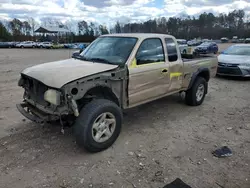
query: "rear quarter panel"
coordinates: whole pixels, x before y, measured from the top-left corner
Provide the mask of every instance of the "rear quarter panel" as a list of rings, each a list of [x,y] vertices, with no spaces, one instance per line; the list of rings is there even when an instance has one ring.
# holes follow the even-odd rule
[[[210,73],[210,78],[213,77],[215,77],[217,71],[218,61],[217,56],[210,56],[212,57],[207,57],[196,59],[184,61],[184,79],[183,86],[184,88],[188,88],[190,82],[193,75],[199,71],[200,69],[204,68],[208,68]]]

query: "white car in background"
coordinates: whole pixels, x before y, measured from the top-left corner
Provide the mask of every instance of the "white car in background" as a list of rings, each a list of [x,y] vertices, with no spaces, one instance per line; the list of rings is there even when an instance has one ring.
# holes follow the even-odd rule
[[[181,54],[187,54],[188,49],[187,40],[183,39],[177,39],[177,41]]]
[[[250,44],[235,44],[237,45],[233,45],[222,52],[218,57],[218,62],[217,75],[234,76],[246,77],[250,77]]]
[[[52,48],[53,44],[52,42],[40,42],[42,43],[38,43],[37,47],[44,48]]]
[[[195,48],[193,47],[188,45],[187,42],[188,44],[187,40],[183,39],[177,39],[177,41],[180,51],[181,54],[187,55],[189,55],[185,57],[191,56],[189,57],[193,57],[193,56],[195,52]]]
[[[37,43],[32,41],[24,41],[26,42],[21,42],[16,45],[16,47],[23,48],[35,48],[37,45]]]

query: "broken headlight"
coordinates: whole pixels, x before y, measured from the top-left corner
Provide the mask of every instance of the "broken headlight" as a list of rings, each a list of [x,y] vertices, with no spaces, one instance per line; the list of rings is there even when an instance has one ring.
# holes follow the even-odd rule
[[[52,89],[47,90],[44,94],[44,100],[52,104],[56,105],[60,105],[60,99],[61,93],[59,91]]]

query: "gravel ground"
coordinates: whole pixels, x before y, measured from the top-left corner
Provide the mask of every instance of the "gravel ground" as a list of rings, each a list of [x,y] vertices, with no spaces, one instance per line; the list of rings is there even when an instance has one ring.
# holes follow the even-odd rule
[[[198,107],[187,107],[178,95],[171,96],[130,110],[125,113],[123,129],[121,134],[113,146],[106,151],[95,154],[90,154],[76,146],[71,128],[65,129],[65,135],[60,134],[60,127],[47,125],[39,126],[23,118],[15,108],[15,104],[21,101],[23,90],[16,86],[20,71],[26,67],[45,62],[68,58],[72,51],[66,50],[18,49],[0,49],[0,56],[0,126],[0,187],[9,188],[36,188],[45,187],[58,188],[107,187],[122,187],[126,188],[141,187],[162,187],[176,178],[180,178],[194,188],[250,188],[250,139],[250,80],[222,78],[212,78],[209,84],[209,92],[203,104]],[[233,151],[233,156],[228,158],[220,159],[213,157],[211,153],[214,149],[224,145],[229,146]],[[222,44],[221,49],[225,48],[226,44]]]

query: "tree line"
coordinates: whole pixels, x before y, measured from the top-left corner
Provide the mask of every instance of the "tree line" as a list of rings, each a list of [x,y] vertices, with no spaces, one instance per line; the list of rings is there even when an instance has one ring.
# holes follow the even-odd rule
[[[110,33],[105,25],[99,25],[92,23],[93,22],[88,23],[84,20],[77,23],[73,23],[69,22],[63,23],[60,20],[52,18],[43,18],[41,21],[41,26],[45,27],[64,28],[70,32],[64,34],[60,36],[60,42],[89,42],[93,41],[96,37],[102,35]],[[0,41],[23,41],[27,40],[42,41],[48,40],[48,38],[53,38],[57,40],[59,38],[54,35],[49,37],[46,33],[42,34],[36,34],[35,31],[40,25],[32,18],[28,18],[25,22],[15,18],[7,22],[0,21]],[[73,30],[76,26],[77,31]]]
[[[117,33],[132,33],[136,32],[155,33],[169,34],[173,35],[177,38],[191,39],[196,38],[221,39],[219,38],[226,37],[231,38],[235,36],[242,38],[250,37],[250,15],[247,15],[244,10],[235,10],[226,14],[220,14],[216,16],[212,13],[208,13],[204,12],[197,17],[192,17],[188,16],[184,17],[171,17],[168,19],[165,17],[149,20],[145,22],[141,23],[130,23],[122,24],[117,22],[113,30]]]
[[[203,13],[198,16],[194,16],[170,17],[171,18],[163,17],[158,18],[147,20],[149,21],[134,23],[121,23],[117,21],[113,28],[108,29],[105,25],[99,25],[92,22],[89,23],[83,20],[76,23],[69,22],[63,23],[56,19],[48,18],[42,20],[42,25],[45,26],[51,25],[57,27],[63,27],[71,31],[71,34],[64,38],[66,40],[70,40],[73,42],[90,42],[100,35],[111,33],[156,33],[169,34],[173,35],[177,38],[193,39],[198,37],[212,39],[219,39],[223,37],[233,38],[231,37],[236,36],[240,38],[245,38],[250,37],[250,15],[247,15],[244,10],[235,10],[226,14],[215,15],[212,13]],[[22,21],[16,18],[4,24],[0,21],[0,41],[17,40],[17,41],[31,39],[39,39],[39,36],[33,34],[38,25],[38,23],[32,18]]]

